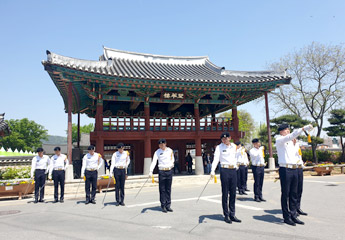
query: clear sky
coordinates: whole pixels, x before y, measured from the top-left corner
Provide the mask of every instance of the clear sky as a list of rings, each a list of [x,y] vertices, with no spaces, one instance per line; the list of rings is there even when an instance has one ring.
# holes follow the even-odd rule
[[[32,1],[0,0],[0,112],[6,112],[6,119],[18,119],[26,117],[43,125],[51,135],[64,135],[67,128],[67,114],[65,114],[62,98],[40,62],[46,58],[45,49],[56,53],[77,58],[97,60],[102,53],[102,45],[113,48],[124,50],[167,55],[188,56],[208,55],[211,61],[230,70],[264,70],[267,64],[294,50],[309,44],[313,41],[329,44],[336,44],[345,42],[345,0],[295,0],[285,1],[273,0],[193,1],[181,0],[164,1],[160,0],[124,1]],[[265,121],[264,104],[248,103],[238,108],[248,110],[258,123]],[[83,115],[80,124],[86,124],[95,121]],[[72,119],[76,122],[76,116]]]

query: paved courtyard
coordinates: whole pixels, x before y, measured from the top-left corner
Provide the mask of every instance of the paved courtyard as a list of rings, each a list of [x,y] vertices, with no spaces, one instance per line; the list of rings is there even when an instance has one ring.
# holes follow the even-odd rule
[[[310,215],[300,217],[307,225],[293,227],[282,223],[282,216],[280,208],[280,184],[272,179],[264,180],[264,196],[268,201],[264,203],[257,203],[253,201],[253,193],[249,192],[249,196],[237,196],[236,207],[237,216],[243,223],[226,224],[223,220],[221,204],[220,183],[215,184],[211,181],[206,189],[200,201],[196,203],[197,198],[206,182],[194,183],[173,184],[172,196],[173,200],[172,206],[174,213],[161,213],[159,206],[158,186],[144,188],[135,200],[134,198],[139,188],[126,189],[125,207],[114,206],[114,191],[108,193],[105,200],[105,206],[101,205],[104,193],[97,194],[97,205],[85,205],[83,196],[79,194],[76,200],[72,194],[67,196],[64,204],[59,203],[53,204],[51,195],[46,197],[47,203],[33,204],[31,199],[4,201],[0,201],[0,227],[1,239],[109,239],[243,239],[345,239],[345,175],[335,175],[337,176],[311,177],[305,177],[304,192],[302,203],[302,209]],[[249,181],[249,187],[252,191],[253,181]]]

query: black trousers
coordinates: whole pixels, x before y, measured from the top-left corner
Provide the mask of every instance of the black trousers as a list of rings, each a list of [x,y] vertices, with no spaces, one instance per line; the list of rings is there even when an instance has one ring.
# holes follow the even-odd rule
[[[60,200],[63,200],[64,198],[64,193],[65,175],[65,171],[63,170],[53,170],[52,175],[52,176],[54,183],[54,199],[57,200],[58,200],[58,187],[60,183],[61,194],[60,192]]]
[[[125,183],[126,173],[125,169],[122,169],[114,168],[114,174],[116,182],[115,187],[115,194],[116,202],[121,203],[125,202],[124,201],[125,192],[124,194]]]
[[[85,170],[85,176],[86,180],[85,183],[86,201],[95,200],[96,191],[97,187],[97,182],[98,172],[96,171],[91,171]],[[90,184],[92,188],[91,191],[91,197],[90,194]]]
[[[43,169],[36,169],[35,171],[35,175],[34,179],[35,183],[35,200],[43,200],[44,198],[44,188],[46,180],[46,176],[45,171],[47,170]]]
[[[192,173],[192,164],[188,164],[188,173]]]
[[[297,204],[296,208],[299,209],[301,208],[301,200],[303,189],[303,168],[298,168],[297,170],[298,178],[297,195]]]
[[[240,165],[237,171],[237,183],[238,191],[240,192],[245,191],[245,174],[246,166],[242,165]]]
[[[234,169],[220,168],[221,187],[222,189],[222,204],[223,212],[224,216],[231,216],[231,217],[235,216],[235,205],[236,195],[237,177],[237,173],[236,169]],[[229,196],[230,194],[230,199],[228,202]],[[230,208],[230,212],[229,214],[229,210]]]
[[[254,197],[257,198],[262,198],[262,192],[264,177],[264,167],[252,166],[253,173],[254,177]]]
[[[159,170],[159,189],[161,206],[162,208],[165,207],[170,207],[171,205],[171,190],[172,180],[173,170],[165,171]]]
[[[282,167],[280,167],[279,170],[280,179],[281,187],[281,205],[284,219],[288,219],[292,217],[296,218],[297,216],[297,194],[298,178],[298,174],[297,169],[293,169]]]
[[[247,189],[247,185],[248,173],[248,166],[245,166],[245,184],[244,182],[245,189]]]

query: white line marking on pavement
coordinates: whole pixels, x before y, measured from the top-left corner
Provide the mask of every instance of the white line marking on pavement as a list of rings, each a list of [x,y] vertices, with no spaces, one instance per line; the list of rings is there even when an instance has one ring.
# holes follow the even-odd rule
[[[222,203],[221,200],[211,199],[212,198],[221,197],[221,195],[213,195],[209,196],[205,196],[200,198],[200,200],[202,200],[217,203]],[[126,205],[127,208],[131,208],[138,207],[146,206],[160,204],[160,202],[159,201],[155,201],[153,202],[144,203],[140,204]],[[258,211],[263,210],[262,208],[255,207],[243,205],[241,204],[236,204],[237,207]],[[194,198],[178,199],[172,200],[172,202],[181,202],[190,201],[194,201],[198,199],[197,197],[192,197]]]
[[[319,183],[335,184],[339,184],[341,182],[334,182],[326,181],[322,181],[308,180],[304,180],[304,182]]]
[[[236,204],[238,203],[235,204],[237,208],[238,207],[243,208],[251,210],[260,211],[264,209],[250,206],[248,206],[240,204]],[[221,204],[223,202],[220,200],[210,199],[204,198],[206,199],[201,199],[203,200],[211,202],[213,202]]]
[[[151,227],[162,229],[170,229],[173,227],[169,226],[153,226]]]

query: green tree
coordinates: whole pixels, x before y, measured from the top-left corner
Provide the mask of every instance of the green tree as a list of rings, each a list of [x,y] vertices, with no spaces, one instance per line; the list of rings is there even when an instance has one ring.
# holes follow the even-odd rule
[[[278,71],[285,70],[288,75],[291,75],[292,79],[291,84],[280,88],[272,93],[273,106],[280,112],[283,111],[297,115],[302,118],[312,118],[316,128],[316,134],[315,143],[319,141],[323,127],[325,118],[329,111],[344,98],[345,76],[345,49],[343,44],[337,45],[331,45],[327,46],[323,44],[313,42],[312,44],[285,56],[278,62],[272,64],[271,68]],[[316,152],[317,144],[312,144],[313,160],[318,163]]]
[[[80,126],[80,133],[89,133],[93,131],[94,131],[94,125],[91,123],[87,125]],[[72,140],[73,142],[77,142],[78,134],[78,128],[77,124],[72,124]],[[67,134],[67,129],[66,132]]]
[[[251,143],[251,140],[253,136],[253,134],[255,130],[255,124],[254,120],[251,115],[247,111],[243,110],[238,110],[239,126],[239,131],[241,131],[245,132],[245,136],[242,140],[243,143]],[[220,117],[223,117],[232,118],[232,114],[231,111],[229,111],[221,114],[220,113]]]
[[[5,148],[11,148],[12,150],[16,149],[26,151],[24,150],[32,151],[36,151],[36,147],[37,148],[42,146],[41,139],[47,139],[47,130],[42,126],[33,121],[28,120],[29,119],[25,118],[21,119],[15,119],[5,120],[11,128],[11,135],[0,138],[0,144]]]
[[[326,131],[328,136],[336,136],[340,137],[340,141],[342,149],[342,154],[340,163],[345,161],[345,148],[343,140],[343,137],[345,137],[345,110],[343,109],[335,109],[331,111],[331,115],[329,119],[328,117],[328,120],[331,125],[331,126],[325,128],[322,130]]]

